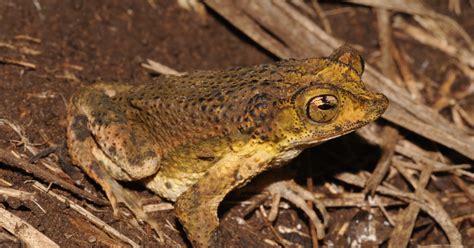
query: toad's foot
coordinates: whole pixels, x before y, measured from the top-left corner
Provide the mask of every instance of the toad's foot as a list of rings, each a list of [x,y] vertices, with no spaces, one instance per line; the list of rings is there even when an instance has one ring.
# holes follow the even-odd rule
[[[217,213],[219,204],[229,192],[238,187],[244,185],[254,176],[266,169],[265,167],[272,158],[271,148],[267,147],[263,145],[259,147],[252,143],[238,151],[226,154],[212,167],[207,171],[206,176],[202,177],[199,181],[181,195],[176,202],[175,207],[176,215],[182,224],[188,236],[194,247],[222,247],[219,238],[218,230],[219,224]]]
[[[318,239],[323,239],[325,235],[325,227],[327,224],[329,216],[326,211],[325,207],[319,200],[315,198],[314,194],[302,187],[298,185],[292,180],[286,181],[279,181],[266,186],[265,190],[271,193],[273,198],[272,207],[268,216],[268,220],[272,221],[276,219],[278,212],[278,207],[280,198],[283,198],[287,200],[303,211],[310,219],[317,231]],[[312,201],[316,207],[319,211],[323,217],[324,224],[320,221],[314,210],[308,207],[306,201]]]
[[[140,198],[133,192],[127,189],[122,186],[105,171],[102,167],[97,165],[97,163],[92,163],[90,170],[88,174],[93,173],[97,174],[93,176],[96,180],[101,185],[109,200],[113,209],[114,216],[118,216],[123,215],[118,204],[122,203],[125,207],[129,209],[139,222],[143,222],[148,223],[157,234],[160,242],[163,242],[164,236],[160,228],[158,223],[154,220],[144,211]],[[101,180],[97,180],[98,177]]]

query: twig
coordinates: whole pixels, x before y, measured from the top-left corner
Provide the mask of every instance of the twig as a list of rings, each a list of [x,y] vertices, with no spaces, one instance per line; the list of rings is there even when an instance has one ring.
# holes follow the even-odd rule
[[[399,133],[398,135],[398,130],[390,126],[385,126],[382,135],[384,137],[384,141],[382,145],[382,155],[377,164],[377,165],[370,178],[368,179],[363,192],[365,194],[370,192],[371,196],[374,196],[376,189],[380,184],[388,171],[390,167],[390,162],[395,152],[395,148],[400,138]]]
[[[385,9],[379,8],[376,11],[378,31],[378,38],[380,43],[380,47],[382,56],[381,66],[382,72],[386,75],[392,80],[399,85],[401,85],[401,80],[397,73],[396,69],[392,55],[392,51],[394,48],[392,37],[391,20],[391,13]]]
[[[1,183],[6,186],[9,187],[13,186],[14,184],[2,178],[0,178],[0,183]]]
[[[26,222],[4,209],[0,207],[0,225],[4,228],[9,232],[13,234],[26,244],[27,247],[37,248],[44,247],[49,247],[53,248],[57,247],[59,248],[60,246],[43,234]]]
[[[41,39],[29,36],[30,35],[16,35],[14,38],[17,40],[22,40],[27,41],[38,44],[41,43]]]
[[[407,208],[400,212],[397,219],[397,223],[394,230],[391,233],[388,245],[389,248],[403,247],[407,247],[408,244],[413,231],[413,230],[420,208],[416,203],[412,202]],[[418,183],[412,185],[414,186],[416,185],[416,197],[419,199],[423,198],[424,189],[427,185],[432,172],[432,166],[426,166],[421,175]],[[400,172],[404,170],[400,167],[396,167]],[[406,173],[401,173],[402,175],[406,175]]]
[[[437,99],[432,105],[435,110],[439,111],[444,108],[450,105],[452,97],[450,96],[451,94],[451,88],[455,81],[457,77],[457,73],[453,70],[449,70],[446,75],[445,80],[442,82],[437,94]]]
[[[394,27],[403,31],[419,42],[424,44],[435,48],[445,53],[454,58],[458,58],[461,62],[473,67],[474,65],[474,58],[473,53],[463,48],[455,46],[446,39],[439,37],[434,36],[423,29],[412,25],[407,22],[400,17],[396,17],[394,20]],[[421,16],[417,18],[422,19]]]
[[[0,125],[5,125],[9,127],[20,137],[20,141],[17,145],[23,145],[25,149],[29,151],[33,156],[37,154],[38,150],[35,146],[39,144],[35,144],[31,143],[27,136],[26,136],[23,128],[19,125],[7,119],[1,118],[0,119]],[[54,171],[53,166],[52,166],[48,163],[43,163],[45,166]]]
[[[395,226],[395,223],[383,204],[376,198],[373,199],[383,214],[390,224],[390,225]],[[370,198],[372,198],[371,196]],[[370,203],[370,200],[369,201]]]
[[[415,151],[414,148],[416,146],[412,145],[411,147],[407,147],[406,145],[402,146],[398,145],[395,149],[396,152],[401,154],[414,160],[423,163],[431,164],[432,165],[436,168],[440,167],[445,168],[447,165],[443,163],[429,158],[429,157],[422,155],[419,151]],[[457,170],[452,173],[454,173],[458,175],[465,175],[473,178],[473,174],[467,171],[461,169],[457,169]],[[406,142],[403,144],[407,144]]]
[[[147,63],[142,63],[141,66],[145,68],[149,69],[158,73],[166,75],[173,75],[180,76],[185,74],[186,73],[181,73],[173,69],[158,62],[154,61],[150,59],[147,59]]]
[[[66,198],[53,192],[48,190],[45,186],[35,181],[33,184],[34,187],[43,192],[47,193],[55,198],[62,203],[67,204],[72,209],[76,211],[97,226],[104,229],[104,231],[113,236],[130,245],[135,248],[141,247],[139,245],[129,238],[122,234],[112,227],[106,223],[101,220],[97,217],[80,206]]]
[[[83,190],[76,187],[72,184],[61,178],[42,169],[35,165],[29,163],[21,159],[15,157],[5,150],[0,148],[0,162],[4,163],[11,166],[18,168],[28,173],[32,174],[36,177],[46,181],[47,182],[54,183],[63,188],[75,194],[80,197],[84,198],[99,204],[104,205],[108,202],[95,196],[88,192]]]
[[[401,191],[395,187],[386,187],[390,184],[384,182],[384,185],[377,188],[377,192],[386,195],[391,196],[406,202],[415,202],[422,210],[430,215],[441,227],[445,232],[452,245],[461,245],[461,236],[459,232],[444,209],[442,207],[441,203],[433,196],[432,196],[430,192],[424,192],[423,199],[418,198],[415,194]],[[365,183],[365,179],[359,176],[353,174],[347,173],[341,173],[335,176],[338,179],[349,184],[363,188]]]
[[[318,2],[318,0],[312,0],[311,2],[314,9],[316,13],[319,17],[321,20],[324,29],[327,33],[332,34],[332,29],[329,21],[326,16],[326,15],[321,7]]]
[[[434,168],[433,172],[451,172],[455,170],[462,170],[466,169],[469,170],[472,166],[468,164],[461,164],[459,165],[451,165],[439,166],[439,165]],[[405,161],[396,156],[392,159],[392,163],[398,165],[396,166],[401,166],[412,169],[416,170],[421,171],[424,169],[423,165],[416,164],[408,161]]]
[[[73,226],[79,230],[85,236],[89,236],[88,241],[92,247],[97,247],[102,245],[105,247],[120,247],[124,244],[118,240],[111,237],[106,233],[102,230],[91,224],[82,217],[77,217],[69,216],[68,220]],[[100,245],[96,243],[102,244]]]
[[[24,191],[8,188],[0,187],[0,196],[16,198],[21,200],[24,201],[34,201],[36,196],[34,193]]]
[[[269,221],[262,207],[259,208],[261,218],[264,222],[266,227],[267,226],[270,229],[273,235],[276,239],[279,244],[286,248],[291,246],[291,243],[283,238],[281,236],[276,230],[273,226]]]
[[[56,183],[61,186],[65,189],[69,190],[79,196],[92,201],[98,204],[102,205],[106,205],[107,201],[101,199],[86,191],[80,189],[76,187],[67,181],[56,175],[57,172],[64,173],[56,168],[59,166],[53,166],[48,162],[42,161],[45,166],[56,173],[48,173],[42,170],[36,166],[21,159],[19,155],[13,156],[9,154],[6,150],[0,150],[0,159],[7,159],[11,161],[11,163],[6,163],[24,170],[50,183]],[[39,153],[38,149],[32,144],[26,136],[22,127],[18,125],[7,119],[0,118],[0,125],[4,125],[8,126],[13,129],[18,136],[20,136],[21,141],[20,143],[34,156]]]
[[[459,178],[458,176],[454,175],[451,176],[452,181],[456,184],[457,187],[461,189],[469,200],[474,203],[474,196],[470,189],[469,188],[464,182],[464,181]]]
[[[160,211],[164,211],[173,210],[174,208],[174,206],[172,204],[168,203],[159,203],[157,204],[147,204],[143,206],[143,210],[147,213],[155,212]]]
[[[35,70],[36,69],[36,65],[32,63],[24,61],[13,59],[2,57],[0,57],[0,64],[8,64],[20,66]]]
[[[457,15],[459,16],[461,13],[461,5],[460,0],[449,0],[449,2],[448,9],[453,12]]]
[[[421,94],[417,86],[417,84],[414,76],[408,64],[406,57],[407,56],[402,48],[397,46],[395,44],[393,45],[392,54],[394,60],[398,66],[400,73],[405,84],[413,99],[418,102],[424,102]]]
[[[16,46],[9,43],[3,42],[0,41],[0,48],[3,47],[11,50],[18,51],[25,54],[32,55],[37,55],[41,54],[41,52],[37,50],[28,47],[22,46]]]
[[[421,2],[423,1],[404,0],[378,1],[370,0],[344,0],[347,2],[373,7],[377,7],[384,8],[390,10],[404,13],[412,15],[416,18],[420,16],[426,17],[430,17],[432,19],[436,19],[441,25],[441,23],[445,26],[444,30],[437,30],[438,33],[450,32],[454,34],[454,36],[459,36],[463,41],[472,46],[472,40],[470,36],[459,24],[449,17],[438,13],[434,11]],[[455,43],[459,41],[451,35],[449,36],[445,36],[446,40],[450,40]]]
[[[474,116],[471,116],[473,115],[467,113],[463,108],[458,105],[455,105],[454,108],[459,114],[463,119],[466,122],[472,127],[474,127]]]
[[[337,195],[337,197],[318,196],[314,195],[324,204],[326,208],[360,207],[358,208],[367,206],[367,203],[371,207],[379,207],[379,204],[383,206],[395,206],[404,205],[405,203],[401,201],[392,198],[379,195],[375,195],[374,197],[371,197],[372,201],[367,201],[365,194],[361,193],[345,193]]]
[[[310,231],[312,243],[312,247],[314,248],[318,248],[319,246],[317,235],[317,230],[314,224],[310,221],[309,224]],[[307,188],[308,192],[312,193],[313,189],[313,178],[310,176],[309,176],[306,181],[307,181]],[[312,201],[307,201],[308,206],[309,208],[313,208],[313,204]],[[308,167],[310,168],[308,174],[311,175],[312,175],[311,170],[312,167]]]
[[[420,208],[434,219],[439,225],[442,228],[451,244],[451,245],[462,247],[462,237],[459,231],[456,227],[451,218],[446,211],[442,206],[441,202],[440,202],[429,192],[425,192],[424,196],[426,199],[426,205],[419,202],[415,202]]]

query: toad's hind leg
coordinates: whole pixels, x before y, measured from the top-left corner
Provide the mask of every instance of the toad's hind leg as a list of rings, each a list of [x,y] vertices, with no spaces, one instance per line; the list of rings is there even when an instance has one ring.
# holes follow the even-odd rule
[[[114,211],[114,215],[118,215],[119,211],[118,203],[122,203],[132,211],[136,218],[144,221],[150,224],[161,237],[161,232],[157,223],[144,212],[140,199],[132,192],[122,187],[104,168],[103,163],[95,158],[91,150],[92,149],[97,146],[86,126],[86,120],[84,116],[73,116],[69,123],[74,125],[74,131],[68,135],[68,145],[73,162],[81,167],[85,173],[101,186],[108,198]]]
[[[227,154],[212,167],[208,171],[198,182],[180,196],[177,201],[175,207],[177,216],[186,231],[189,239],[195,247],[211,247],[218,246],[216,231],[219,225],[217,211],[219,204],[223,199],[227,193],[236,188],[245,184],[253,177],[267,168],[272,157],[270,152],[264,146],[261,149],[249,146],[249,149],[244,149],[239,152]]]
[[[158,234],[162,241],[162,233],[157,223],[144,212],[141,202],[137,195],[121,186],[116,180],[117,178],[106,169],[114,165],[120,167],[109,160],[99,147],[88,126],[90,121],[86,115],[81,112],[78,108],[77,102],[72,101],[69,107],[67,137],[69,153],[74,164],[80,166],[85,173],[101,186],[111,203],[115,215],[119,215],[119,203],[123,204],[135,215],[137,219],[142,220],[149,224]]]
[[[148,130],[146,126],[141,120],[140,111],[132,107],[128,101],[123,97],[121,97],[123,91],[127,89],[124,85],[111,86],[107,84],[99,84],[90,89],[84,89],[72,98],[69,108],[69,116],[76,115],[76,118],[86,118],[87,128],[92,133],[92,137],[96,143],[97,150],[92,150],[96,158],[104,163],[105,168],[113,178],[126,181],[135,181],[155,174],[158,170],[160,166],[160,153],[152,133]],[[74,130],[74,121],[69,123],[70,130]]]

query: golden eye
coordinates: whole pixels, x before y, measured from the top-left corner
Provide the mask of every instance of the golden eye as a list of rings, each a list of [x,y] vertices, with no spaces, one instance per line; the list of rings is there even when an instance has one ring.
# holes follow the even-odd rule
[[[307,116],[313,121],[320,123],[326,123],[330,121],[335,117],[338,112],[338,99],[332,95],[326,94],[324,95],[316,96],[309,101],[307,105]]]

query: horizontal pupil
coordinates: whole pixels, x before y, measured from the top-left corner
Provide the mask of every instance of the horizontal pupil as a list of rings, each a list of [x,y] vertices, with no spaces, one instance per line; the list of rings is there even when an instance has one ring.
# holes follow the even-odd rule
[[[323,104],[318,105],[318,108],[322,110],[327,110],[332,109],[336,106],[335,105],[327,103],[323,103]]]

